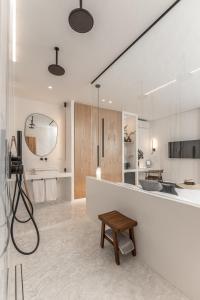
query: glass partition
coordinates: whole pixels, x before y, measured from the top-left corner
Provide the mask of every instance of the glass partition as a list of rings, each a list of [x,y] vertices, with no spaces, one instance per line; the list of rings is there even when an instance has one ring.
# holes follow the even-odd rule
[[[200,27],[200,20],[194,4],[190,1],[181,3],[163,19],[108,70],[98,81],[102,85],[103,97],[112,101],[112,108],[138,116],[137,128],[130,129],[131,132],[137,130],[137,149],[133,150],[132,140],[134,140],[134,132],[129,145],[125,140],[123,169],[134,169],[136,181],[131,182],[139,185],[141,179],[158,180],[173,183],[180,187],[200,189],[200,161],[198,153],[200,152],[200,56],[200,31],[196,29]],[[130,158],[129,151],[137,153],[137,157]],[[123,131],[129,130],[129,126],[125,128],[125,120]]]

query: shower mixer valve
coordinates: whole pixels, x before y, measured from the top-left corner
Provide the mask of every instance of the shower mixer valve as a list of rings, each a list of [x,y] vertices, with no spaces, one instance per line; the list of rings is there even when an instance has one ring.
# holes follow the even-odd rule
[[[11,175],[14,174],[22,175],[23,173],[22,153],[22,133],[21,131],[17,131],[17,156],[13,157],[10,150],[9,155],[8,160],[9,158],[8,167],[8,178],[11,178]]]

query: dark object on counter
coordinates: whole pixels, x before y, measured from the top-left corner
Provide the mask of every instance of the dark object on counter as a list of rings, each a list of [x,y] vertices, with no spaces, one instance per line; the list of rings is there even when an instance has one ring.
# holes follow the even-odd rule
[[[130,184],[135,185],[135,172],[125,172],[124,175],[124,182]]]
[[[195,185],[196,183],[192,180],[185,180],[184,183],[186,185]]]
[[[124,168],[126,169],[130,169],[130,164],[131,163],[127,162],[125,163],[124,164]]]
[[[161,192],[166,193],[172,194],[174,195],[178,195],[178,194],[175,189],[176,185],[175,183],[163,182],[162,181],[163,190],[162,188]]]
[[[143,190],[150,191],[161,191],[163,190],[163,186],[162,183],[159,182],[154,180],[141,180],[139,181],[143,189]]]

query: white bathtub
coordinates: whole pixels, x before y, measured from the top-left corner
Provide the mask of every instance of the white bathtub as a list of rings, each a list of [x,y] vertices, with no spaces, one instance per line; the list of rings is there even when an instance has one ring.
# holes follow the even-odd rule
[[[178,196],[172,194],[160,192],[150,191],[143,190],[140,186],[135,186],[130,184],[124,183],[119,183],[120,186],[124,186],[130,189],[136,190],[142,192],[150,194],[153,194],[162,198],[165,198],[173,200],[178,202],[182,202],[186,204],[192,205],[200,207],[200,190],[182,189],[176,188],[175,191],[177,192]]]

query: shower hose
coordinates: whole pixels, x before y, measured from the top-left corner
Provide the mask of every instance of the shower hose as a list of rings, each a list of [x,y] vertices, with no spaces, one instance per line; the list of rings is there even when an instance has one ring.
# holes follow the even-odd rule
[[[12,202],[12,213],[13,211],[10,228],[10,233],[12,241],[14,245],[14,246],[18,252],[24,255],[30,255],[32,254],[38,249],[40,241],[40,236],[38,228],[33,216],[34,212],[32,203],[22,186],[22,174],[17,174],[16,177]],[[30,251],[24,251],[20,249],[16,242],[16,240],[14,234],[14,226],[16,221],[20,223],[26,223],[30,221],[32,222],[36,232],[36,244],[34,248]],[[28,218],[26,220],[22,220],[17,217],[17,212],[19,204],[20,198],[22,199],[23,203],[28,214]]]

